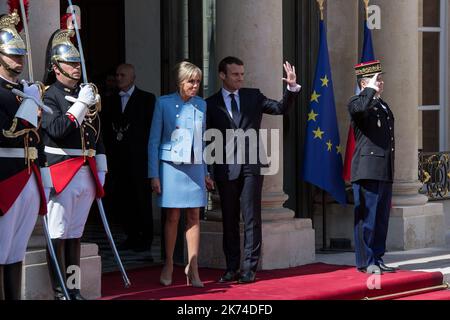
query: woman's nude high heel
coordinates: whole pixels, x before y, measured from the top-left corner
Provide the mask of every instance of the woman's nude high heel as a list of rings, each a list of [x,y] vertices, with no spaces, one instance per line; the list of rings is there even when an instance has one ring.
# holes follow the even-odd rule
[[[170,278],[165,278],[164,276],[164,272],[166,268],[166,266],[164,266],[160,276],[160,284],[164,286],[170,286],[172,283],[172,275],[171,273]]]
[[[199,280],[194,279],[193,276],[191,268],[190,270],[190,265],[187,265],[185,269],[186,280],[187,282],[187,286],[191,285],[189,284],[191,283],[193,287],[199,288],[203,288],[204,286],[203,282]]]

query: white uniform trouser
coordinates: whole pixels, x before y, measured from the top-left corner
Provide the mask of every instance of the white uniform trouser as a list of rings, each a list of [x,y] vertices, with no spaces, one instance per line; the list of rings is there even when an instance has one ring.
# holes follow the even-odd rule
[[[13,205],[5,215],[0,217],[0,265],[19,263],[24,260],[27,246],[30,237],[34,229],[38,217],[41,199],[34,172],[30,177],[24,188],[16,200]]]
[[[83,166],[76,174],[65,189],[58,195],[52,195],[48,205],[48,221],[50,237],[53,239],[76,239],[81,238],[83,233],[85,224],[87,220],[90,209],[96,195],[96,188],[93,176],[89,167]]]

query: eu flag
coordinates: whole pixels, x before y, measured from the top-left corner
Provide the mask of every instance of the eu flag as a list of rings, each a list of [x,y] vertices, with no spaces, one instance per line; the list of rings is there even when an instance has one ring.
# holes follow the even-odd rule
[[[375,57],[373,45],[371,30],[369,28],[367,24],[367,20],[364,23],[364,39],[362,55],[361,59],[361,63],[373,61],[375,60]]]
[[[335,200],[342,204],[346,204],[345,184],[342,175],[343,166],[342,157],[343,148],[340,144],[331,71],[327,42],[326,28],[322,19],[320,22],[320,44],[319,53],[314,82],[314,88],[311,99],[308,117],[307,130],[305,144],[305,152],[303,168],[303,176],[304,180],[330,193]]]

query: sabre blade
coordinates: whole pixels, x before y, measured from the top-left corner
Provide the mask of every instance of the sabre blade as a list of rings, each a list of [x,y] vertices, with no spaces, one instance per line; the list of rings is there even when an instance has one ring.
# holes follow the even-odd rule
[[[83,82],[87,84],[88,82],[87,72],[86,67],[86,62],[85,62],[83,46],[81,40],[78,23],[76,17],[75,11],[71,0],[68,0],[69,7],[72,15],[73,24],[75,29],[76,36],[78,44],[79,53],[80,53],[81,64],[82,70]]]
[[[46,239],[51,260],[52,263],[55,269],[57,278],[63,292],[63,293],[67,300],[71,300],[70,296],[67,290],[66,284],[62,275],[58,262],[51,238],[49,231],[48,225],[47,216],[42,217],[42,218],[44,234]]]
[[[22,17],[22,21],[26,38],[27,54],[28,69],[29,79],[30,83],[34,83],[34,79],[33,66],[32,57],[31,44],[30,40],[28,24],[25,7],[24,2],[24,0],[20,0],[20,6]]]
[[[117,264],[118,264],[124,283],[125,288],[131,287],[131,283],[128,277],[116,247],[109,226],[104,208],[101,199],[97,198],[97,203],[99,210],[99,211],[104,227],[107,237]]]

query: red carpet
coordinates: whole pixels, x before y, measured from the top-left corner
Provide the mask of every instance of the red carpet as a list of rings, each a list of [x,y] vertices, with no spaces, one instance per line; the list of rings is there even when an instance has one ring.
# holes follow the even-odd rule
[[[226,284],[216,283],[223,270],[201,269],[200,274],[206,288],[194,288],[186,286],[183,268],[179,267],[174,269],[174,284],[169,287],[164,287],[159,284],[159,278],[161,267],[154,267],[130,271],[128,275],[132,283],[132,288],[124,289],[120,273],[103,274],[102,285],[102,300],[350,300],[358,300],[367,297],[376,297],[394,293],[442,285],[444,276],[438,272],[430,273],[406,271],[381,275],[381,290],[368,290],[367,282],[369,275],[358,272],[354,267],[329,265],[319,263],[285,270],[261,271],[257,273],[257,282],[248,285]]]

